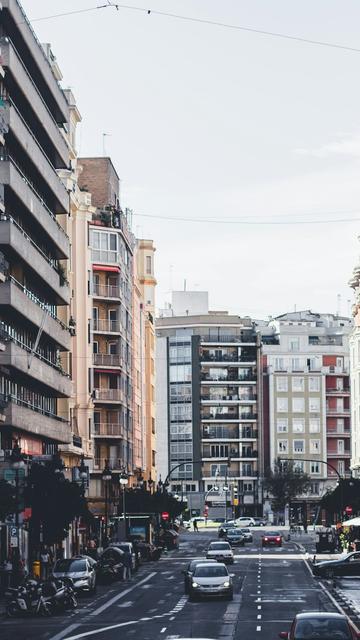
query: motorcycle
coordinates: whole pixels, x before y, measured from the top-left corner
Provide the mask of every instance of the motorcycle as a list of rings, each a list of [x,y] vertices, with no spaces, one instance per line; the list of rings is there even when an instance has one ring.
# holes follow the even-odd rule
[[[72,610],[77,608],[78,604],[73,587],[73,581],[69,578],[65,578],[61,579],[56,579],[50,580],[42,584],[42,594],[44,597],[46,602],[51,609],[53,613],[56,611]]]
[[[10,589],[5,592],[6,604],[6,612],[7,616],[12,617],[19,615],[31,615],[52,616],[52,608],[42,594],[42,587],[36,580],[28,580],[25,584],[15,588]]]

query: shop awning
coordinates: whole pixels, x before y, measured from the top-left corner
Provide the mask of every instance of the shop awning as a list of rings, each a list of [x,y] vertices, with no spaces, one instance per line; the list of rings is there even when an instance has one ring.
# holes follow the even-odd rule
[[[120,267],[116,266],[103,265],[93,264],[92,266],[93,270],[98,270],[102,271],[115,272],[117,273],[120,272]]]

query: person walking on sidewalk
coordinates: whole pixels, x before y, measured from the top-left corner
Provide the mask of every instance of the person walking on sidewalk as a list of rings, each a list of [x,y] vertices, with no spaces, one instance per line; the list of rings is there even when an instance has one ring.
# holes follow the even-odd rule
[[[193,529],[195,533],[195,531],[198,532],[198,526],[197,521],[198,520],[194,519],[193,524]]]
[[[124,580],[128,579],[130,580],[132,576],[132,557],[130,552],[125,550],[124,555],[124,556],[122,560],[123,564],[123,578]]]

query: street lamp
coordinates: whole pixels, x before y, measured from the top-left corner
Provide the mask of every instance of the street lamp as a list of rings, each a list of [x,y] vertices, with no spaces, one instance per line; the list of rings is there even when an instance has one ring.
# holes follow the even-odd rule
[[[105,459],[105,465],[104,469],[102,473],[102,480],[104,481],[105,489],[105,527],[104,546],[107,546],[108,540],[108,511],[109,489],[109,484],[112,479],[112,474],[111,470],[109,466],[109,461]]]
[[[16,537],[16,546],[13,553],[13,576],[16,585],[19,579],[20,559],[20,550],[19,511],[20,507],[19,500],[19,471],[23,469],[25,465],[21,451],[17,441],[12,450],[10,458],[12,468],[15,472],[15,519]]]
[[[123,511],[124,525],[124,529],[125,539],[127,538],[127,534],[126,515],[126,498],[125,487],[127,486],[129,479],[127,472],[125,470],[121,473],[120,478],[120,484],[122,485],[123,501]]]

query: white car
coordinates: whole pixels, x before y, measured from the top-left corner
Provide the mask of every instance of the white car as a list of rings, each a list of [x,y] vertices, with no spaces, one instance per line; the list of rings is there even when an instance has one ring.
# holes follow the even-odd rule
[[[240,517],[235,520],[236,525],[242,527],[256,526],[256,523],[254,519],[250,517],[244,516]]]
[[[211,542],[208,548],[206,558],[209,559],[214,559],[221,562],[233,564],[234,560],[234,555],[231,546],[228,542],[220,542]]]

